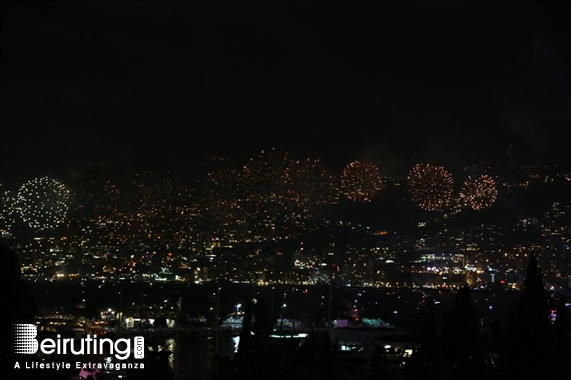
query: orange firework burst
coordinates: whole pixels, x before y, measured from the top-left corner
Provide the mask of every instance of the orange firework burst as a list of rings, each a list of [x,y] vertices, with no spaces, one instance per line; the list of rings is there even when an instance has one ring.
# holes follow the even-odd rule
[[[432,211],[441,209],[449,203],[453,190],[453,179],[451,174],[441,166],[436,166],[428,164],[424,164],[420,163],[415,165],[409,172],[407,179],[412,200],[421,208],[425,210]]]
[[[497,195],[496,181],[488,175],[481,175],[481,176],[474,178],[470,176],[464,181],[462,188],[460,192],[460,196],[463,202],[475,210],[480,210],[484,208],[489,207],[495,202]]]
[[[348,199],[355,201],[366,202],[371,202],[378,192],[384,188],[384,183],[379,173],[379,169],[376,165],[369,162],[353,161],[344,168],[341,178],[341,187],[342,191]]]

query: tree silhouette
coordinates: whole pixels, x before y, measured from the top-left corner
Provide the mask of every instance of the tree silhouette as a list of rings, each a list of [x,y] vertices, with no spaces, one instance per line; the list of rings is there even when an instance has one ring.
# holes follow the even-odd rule
[[[518,305],[517,316],[519,325],[526,330],[529,329],[536,332],[529,337],[535,340],[541,340],[541,338],[546,336],[550,325],[550,311],[549,304],[542,273],[538,263],[537,257],[532,253],[529,260],[523,287],[523,294]]]
[[[271,335],[273,331],[273,327],[274,323],[271,319],[269,309],[264,297],[260,294],[256,297],[255,314],[255,320],[253,328],[254,336],[254,348],[256,352],[263,352],[269,350],[271,346]]]
[[[271,338],[273,332],[274,322],[264,296],[258,293],[255,299],[244,302],[244,317],[238,350],[233,359],[235,366],[235,379],[266,380],[288,379],[288,375],[292,375],[291,361],[295,348],[285,339],[281,339],[277,342]]]
[[[254,379],[276,379],[275,372],[279,363],[275,360],[274,353],[274,348],[272,344],[271,335],[273,331],[273,322],[271,319],[268,306],[263,295],[259,294],[256,296],[255,311],[255,319],[253,327],[254,338],[253,339],[253,353],[251,359],[252,374]]]
[[[333,380],[340,379],[341,375],[338,369],[337,356],[337,346],[332,342],[328,333],[318,332],[312,332],[306,339],[300,347],[295,351],[294,362],[297,366],[296,371],[297,376],[292,378],[301,378],[325,380]]]
[[[515,316],[511,318],[508,328],[508,348],[503,357],[504,366],[503,371],[505,379],[517,379],[528,378],[532,379],[553,378],[552,354],[552,348],[550,344],[551,337],[550,312],[548,298],[543,280],[543,276],[536,255],[531,252],[526,272],[522,295],[518,303]]]
[[[387,379],[391,378],[393,369],[392,364],[388,358],[387,351],[384,347],[379,345],[375,347],[375,352],[371,355],[370,364],[370,369],[368,374],[365,379],[366,380]],[[417,367],[411,364],[408,368],[405,368],[405,373],[409,368],[412,369],[410,378],[416,378],[417,371]]]
[[[403,376],[407,379],[430,380],[442,380],[451,379],[447,361],[447,356],[443,348],[441,330],[438,324],[432,308],[428,308],[425,313],[423,329],[422,330],[419,350],[415,351],[403,369]]]
[[[494,355],[498,356],[505,350],[507,342],[507,333],[502,325],[501,321],[497,320],[492,323],[491,328],[491,335],[490,350]]]
[[[443,342],[452,378],[477,379],[481,379],[486,377],[486,365],[482,348],[480,336],[478,332],[477,315],[470,292],[470,287],[466,284],[459,289],[456,295],[454,308],[450,316],[446,318],[443,324]]]
[[[244,303],[244,312],[241,331],[239,335],[240,338],[237,351],[234,356],[234,360],[236,372],[236,380],[247,379],[252,379],[251,370],[250,366],[253,348],[252,329],[253,303],[249,300]]]

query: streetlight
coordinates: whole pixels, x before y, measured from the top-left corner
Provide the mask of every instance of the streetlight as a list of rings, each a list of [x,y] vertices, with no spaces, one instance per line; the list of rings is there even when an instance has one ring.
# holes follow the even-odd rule
[[[240,307],[241,307],[241,304],[237,304],[236,307],[236,316],[238,316]]]
[[[284,334],[283,333],[283,323],[284,319],[285,309],[287,305],[286,303],[283,303],[281,309],[280,326],[280,333]]]

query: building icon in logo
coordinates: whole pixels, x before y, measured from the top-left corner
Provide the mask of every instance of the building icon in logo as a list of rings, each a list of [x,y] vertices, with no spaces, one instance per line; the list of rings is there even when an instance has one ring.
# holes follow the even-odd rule
[[[37,327],[32,324],[13,324],[13,344],[14,352],[20,354],[33,354],[37,353],[39,345],[37,339]]]

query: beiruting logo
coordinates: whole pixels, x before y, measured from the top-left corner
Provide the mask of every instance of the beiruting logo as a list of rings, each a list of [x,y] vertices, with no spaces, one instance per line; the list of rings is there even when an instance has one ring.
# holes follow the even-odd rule
[[[123,360],[128,359],[132,352],[135,359],[144,359],[144,337],[140,336],[136,336],[131,339],[125,338],[119,338],[115,340],[108,338],[101,338],[96,335],[92,335],[88,334],[84,337],[75,339],[71,338],[62,338],[58,333],[55,339],[50,338],[46,338],[40,341],[37,340],[37,327],[32,324],[13,324],[13,347],[16,354],[35,354],[39,351],[44,354],[48,355],[53,354],[63,355],[68,354],[77,355],[104,354],[114,355],[116,359]]]

